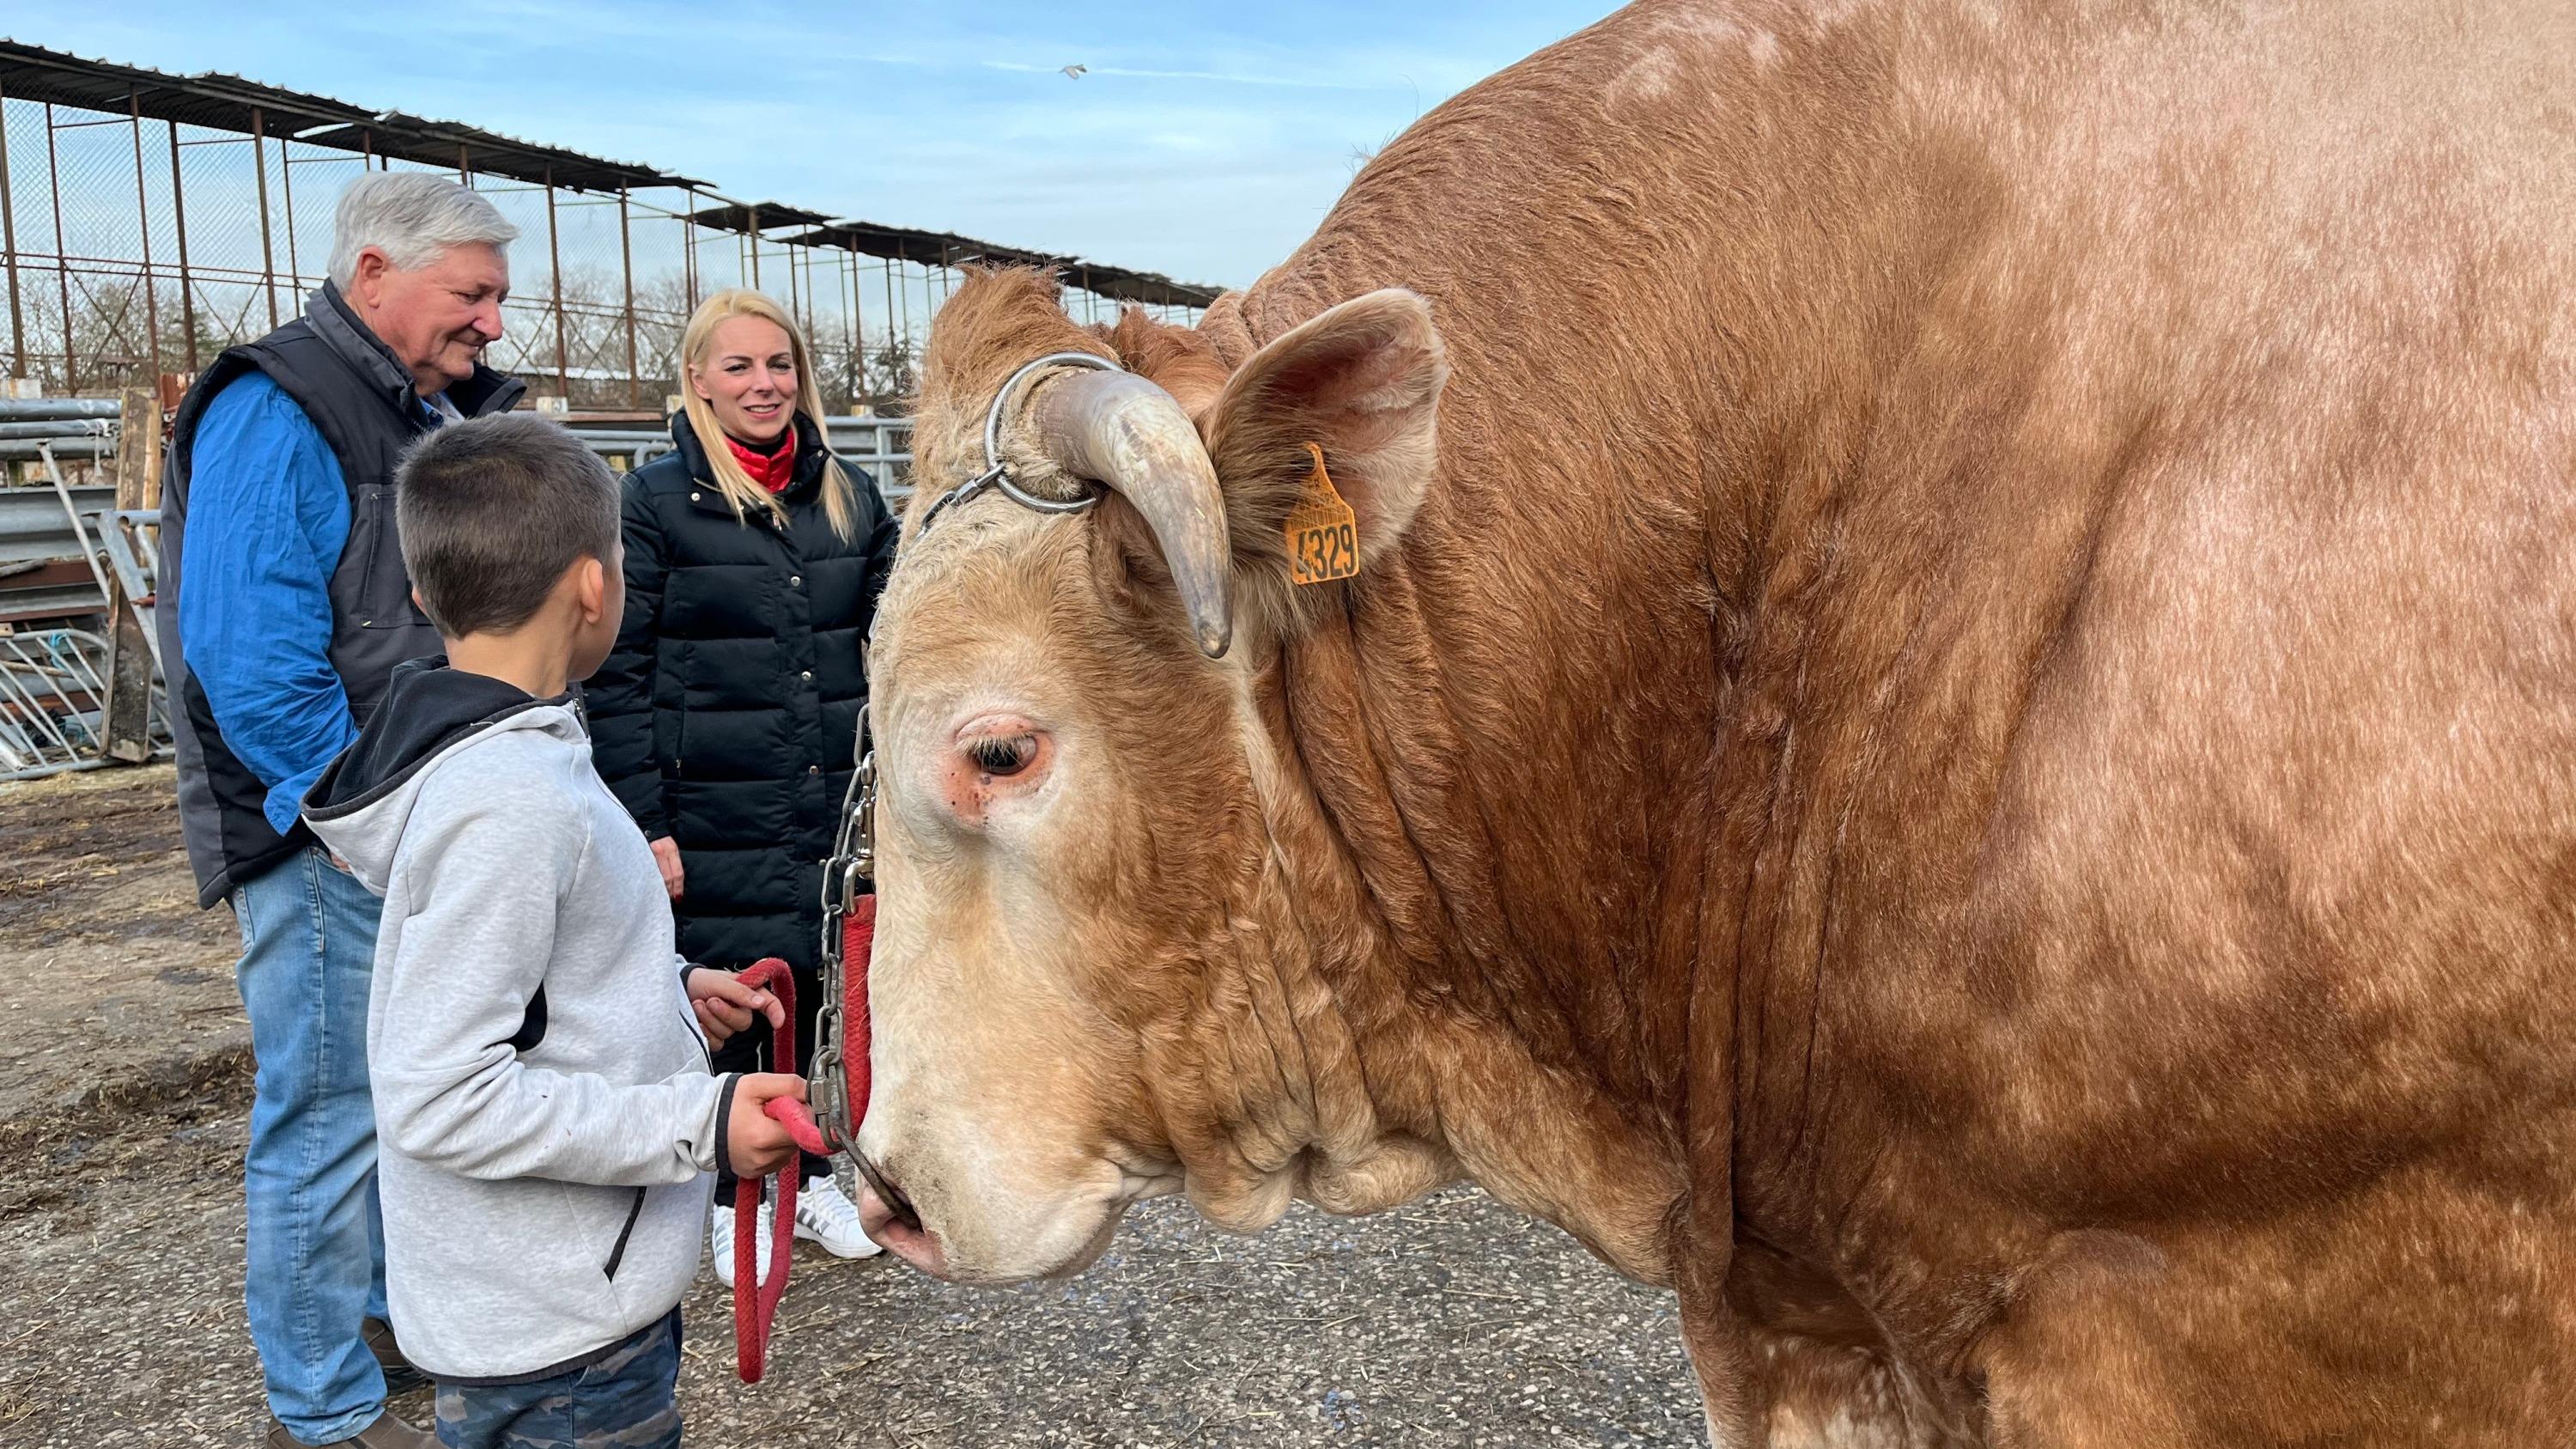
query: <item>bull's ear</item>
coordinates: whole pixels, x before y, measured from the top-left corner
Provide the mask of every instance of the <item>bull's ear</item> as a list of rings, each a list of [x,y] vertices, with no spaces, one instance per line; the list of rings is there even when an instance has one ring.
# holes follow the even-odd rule
[[[1435,471],[1437,406],[1449,369],[1428,301],[1411,291],[1387,288],[1339,304],[1272,341],[1235,370],[1202,420],[1202,432],[1225,497],[1230,542],[1238,572],[1287,578],[1291,571],[1290,514],[1314,494],[1315,448],[1320,450],[1329,484],[1355,515],[1357,564],[1362,571],[1393,548],[1411,523]]]

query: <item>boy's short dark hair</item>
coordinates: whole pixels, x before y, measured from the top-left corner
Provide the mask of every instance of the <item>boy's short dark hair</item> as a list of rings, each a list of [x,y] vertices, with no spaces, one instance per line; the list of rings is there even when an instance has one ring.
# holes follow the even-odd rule
[[[536,614],[567,567],[584,558],[613,561],[620,530],[619,487],[615,474],[564,426],[531,415],[506,413],[450,424],[409,448],[396,471],[397,521],[405,564],[425,610],[447,638],[515,629]]]

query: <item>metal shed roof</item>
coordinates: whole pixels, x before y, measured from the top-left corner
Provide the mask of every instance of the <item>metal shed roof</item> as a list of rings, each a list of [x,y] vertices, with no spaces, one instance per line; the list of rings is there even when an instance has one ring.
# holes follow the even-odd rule
[[[218,73],[182,75],[81,57],[9,40],[0,40],[0,98],[56,104],[272,138],[595,193],[654,186],[708,191],[707,181],[522,140],[472,126],[393,111],[373,112],[340,100]],[[711,196],[719,204],[690,213],[696,224],[730,232],[763,234],[790,225],[809,229],[777,240],[790,244],[839,248],[890,260],[935,265],[986,262],[1053,267],[1073,284],[1103,296],[1149,305],[1208,306],[1222,289],[1074,257],[1038,252],[955,234],[845,219],[779,202],[748,203]]]
[[[979,262],[1052,268],[1073,284],[1106,297],[1148,305],[1209,306],[1221,293],[1221,288],[1176,281],[1166,276],[1093,262],[1078,257],[1037,252],[952,233],[889,226],[857,219],[845,219],[782,239],[800,245],[837,247],[887,259],[934,265],[954,265]]]
[[[785,226],[812,226],[828,220],[827,214],[773,201],[747,203],[718,198],[720,204],[690,213],[689,219],[701,227],[737,233],[760,234]]]
[[[13,41],[0,40],[0,96],[168,121],[248,135],[254,134],[449,168],[458,168],[595,193],[637,186],[705,187],[707,183],[638,164],[620,162],[522,140],[463,124],[417,117],[398,111],[373,112],[343,101],[212,72],[185,76],[71,55]]]

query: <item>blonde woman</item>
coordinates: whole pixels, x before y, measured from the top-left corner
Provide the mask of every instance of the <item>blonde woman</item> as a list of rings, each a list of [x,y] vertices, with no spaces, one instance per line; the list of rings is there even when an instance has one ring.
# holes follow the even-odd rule
[[[769,1069],[805,1071],[819,1002],[820,864],[832,851],[837,809],[852,768],[855,722],[866,695],[861,646],[893,556],[897,528],[870,478],[832,458],[819,425],[821,407],[806,343],[785,311],[761,293],[731,289],[708,298],[685,328],[679,366],[684,409],[669,422],[675,449],[631,473],[623,485],[626,613],[615,651],[587,688],[596,766],[648,838],[676,913],[679,952],[691,962],[733,970],[776,955],[796,971],[801,1061]],[[807,1157],[795,1232],[843,1258],[876,1252],[822,1159]],[[719,1178],[714,1230],[718,1276],[732,1283],[732,1182]],[[716,1070],[754,1070],[768,1033],[746,1032],[717,1054]]]

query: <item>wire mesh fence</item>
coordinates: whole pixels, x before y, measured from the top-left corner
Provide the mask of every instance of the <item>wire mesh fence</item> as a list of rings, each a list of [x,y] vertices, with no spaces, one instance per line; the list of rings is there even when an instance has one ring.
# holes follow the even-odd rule
[[[807,332],[825,405],[833,411],[896,411],[911,390],[927,320],[960,280],[958,267],[764,235],[756,208],[747,227],[702,222],[723,199],[690,186],[578,187],[491,173],[462,145],[453,167],[378,153],[365,130],[339,124],[279,135],[253,107],[247,133],[150,116],[132,100],[125,113],[0,95],[0,265],[5,265],[6,311],[0,317],[0,366],[49,395],[103,391],[196,372],[227,346],[257,337],[299,314],[329,267],[333,210],[344,187],[367,168],[443,170],[484,193],[521,232],[510,251],[514,287],[489,362],[579,412],[658,411],[675,388],[676,350],[688,314],[703,297],[727,286],[755,286],[785,304]],[[1066,306],[1077,318],[1108,320],[1120,304],[1084,288],[1070,276]],[[1196,306],[1167,302],[1147,309],[1168,320],[1194,320]]]

